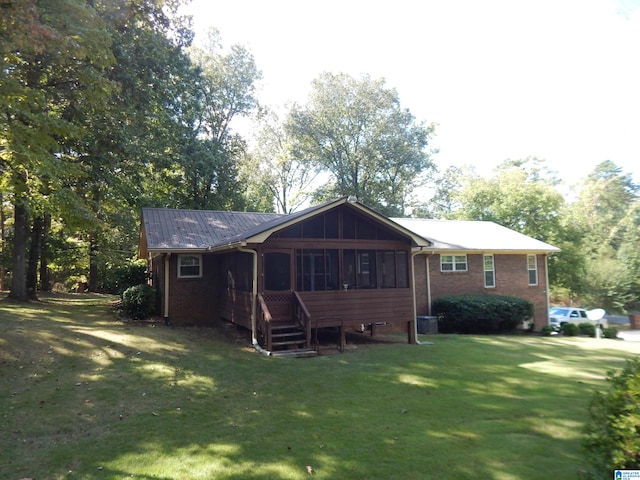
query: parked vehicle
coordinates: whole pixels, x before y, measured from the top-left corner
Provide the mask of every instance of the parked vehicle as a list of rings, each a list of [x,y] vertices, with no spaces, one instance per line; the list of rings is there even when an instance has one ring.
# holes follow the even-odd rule
[[[573,323],[577,324],[584,323],[591,323],[602,328],[608,327],[608,323],[605,317],[606,313],[603,309],[586,310],[586,309],[571,307],[552,307],[549,311],[549,323],[555,330],[559,330],[563,323]]]

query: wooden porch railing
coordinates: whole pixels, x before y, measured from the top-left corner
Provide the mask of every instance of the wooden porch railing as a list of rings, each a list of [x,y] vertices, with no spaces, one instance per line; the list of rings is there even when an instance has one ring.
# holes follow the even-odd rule
[[[308,350],[311,346],[311,316],[303,300],[298,293],[294,291],[293,294],[293,311],[294,319],[299,326],[300,326],[305,333],[306,339],[306,347]]]
[[[260,292],[257,296],[258,303],[258,307],[257,318],[259,329],[260,331],[264,332],[265,337],[267,342],[266,349],[271,352],[273,346],[272,343],[272,316],[263,296]]]

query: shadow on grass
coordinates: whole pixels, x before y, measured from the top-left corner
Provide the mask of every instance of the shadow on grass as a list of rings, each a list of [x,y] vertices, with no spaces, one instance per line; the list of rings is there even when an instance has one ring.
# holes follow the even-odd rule
[[[575,478],[580,467],[579,431],[586,418],[586,404],[594,387],[602,386],[607,369],[622,367],[625,357],[638,354],[619,343],[597,343],[584,339],[550,339],[535,337],[428,336],[433,345],[416,346],[383,341],[369,347],[354,337],[347,353],[306,359],[277,359],[264,357],[247,348],[244,335],[224,326],[208,329],[169,329],[159,326],[123,324],[116,319],[106,300],[71,297],[23,305],[0,301],[0,382],[3,434],[0,444],[0,478],[98,479],[131,477],[149,479],[238,479],[309,478],[308,466],[316,478],[366,479],[440,478]]]

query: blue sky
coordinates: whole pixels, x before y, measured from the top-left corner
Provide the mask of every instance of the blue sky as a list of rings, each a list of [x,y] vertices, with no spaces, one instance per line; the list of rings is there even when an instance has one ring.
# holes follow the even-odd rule
[[[264,76],[259,95],[260,101],[275,108],[289,102],[305,103],[312,80],[324,71],[385,78],[387,86],[397,89],[403,107],[409,109],[418,119],[438,124],[432,146],[440,148],[433,161],[442,169],[450,165],[474,165],[481,174],[489,175],[493,167],[505,160],[534,156],[544,158],[570,184],[577,182],[602,161],[611,160],[640,182],[640,0],[393,0],[312,0],[194,0],[190,8],[197,33],[212,25],[219,29],[225,45],[240,43],[251,51]]]

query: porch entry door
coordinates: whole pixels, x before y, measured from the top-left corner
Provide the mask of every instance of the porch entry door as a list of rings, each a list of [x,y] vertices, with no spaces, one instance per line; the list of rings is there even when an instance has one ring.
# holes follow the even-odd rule
[[[263,295],[274,324],[290,324],[292,321],[293,310],[292,309],[292,251],[288,250],[269,250],[264,252],[262,259],[263,287]]]
[[[263,286],[264,292],[291,292],[293,283],[292,256],[292,250],[267,250],[263,256],[263,277],[264,281]]]

